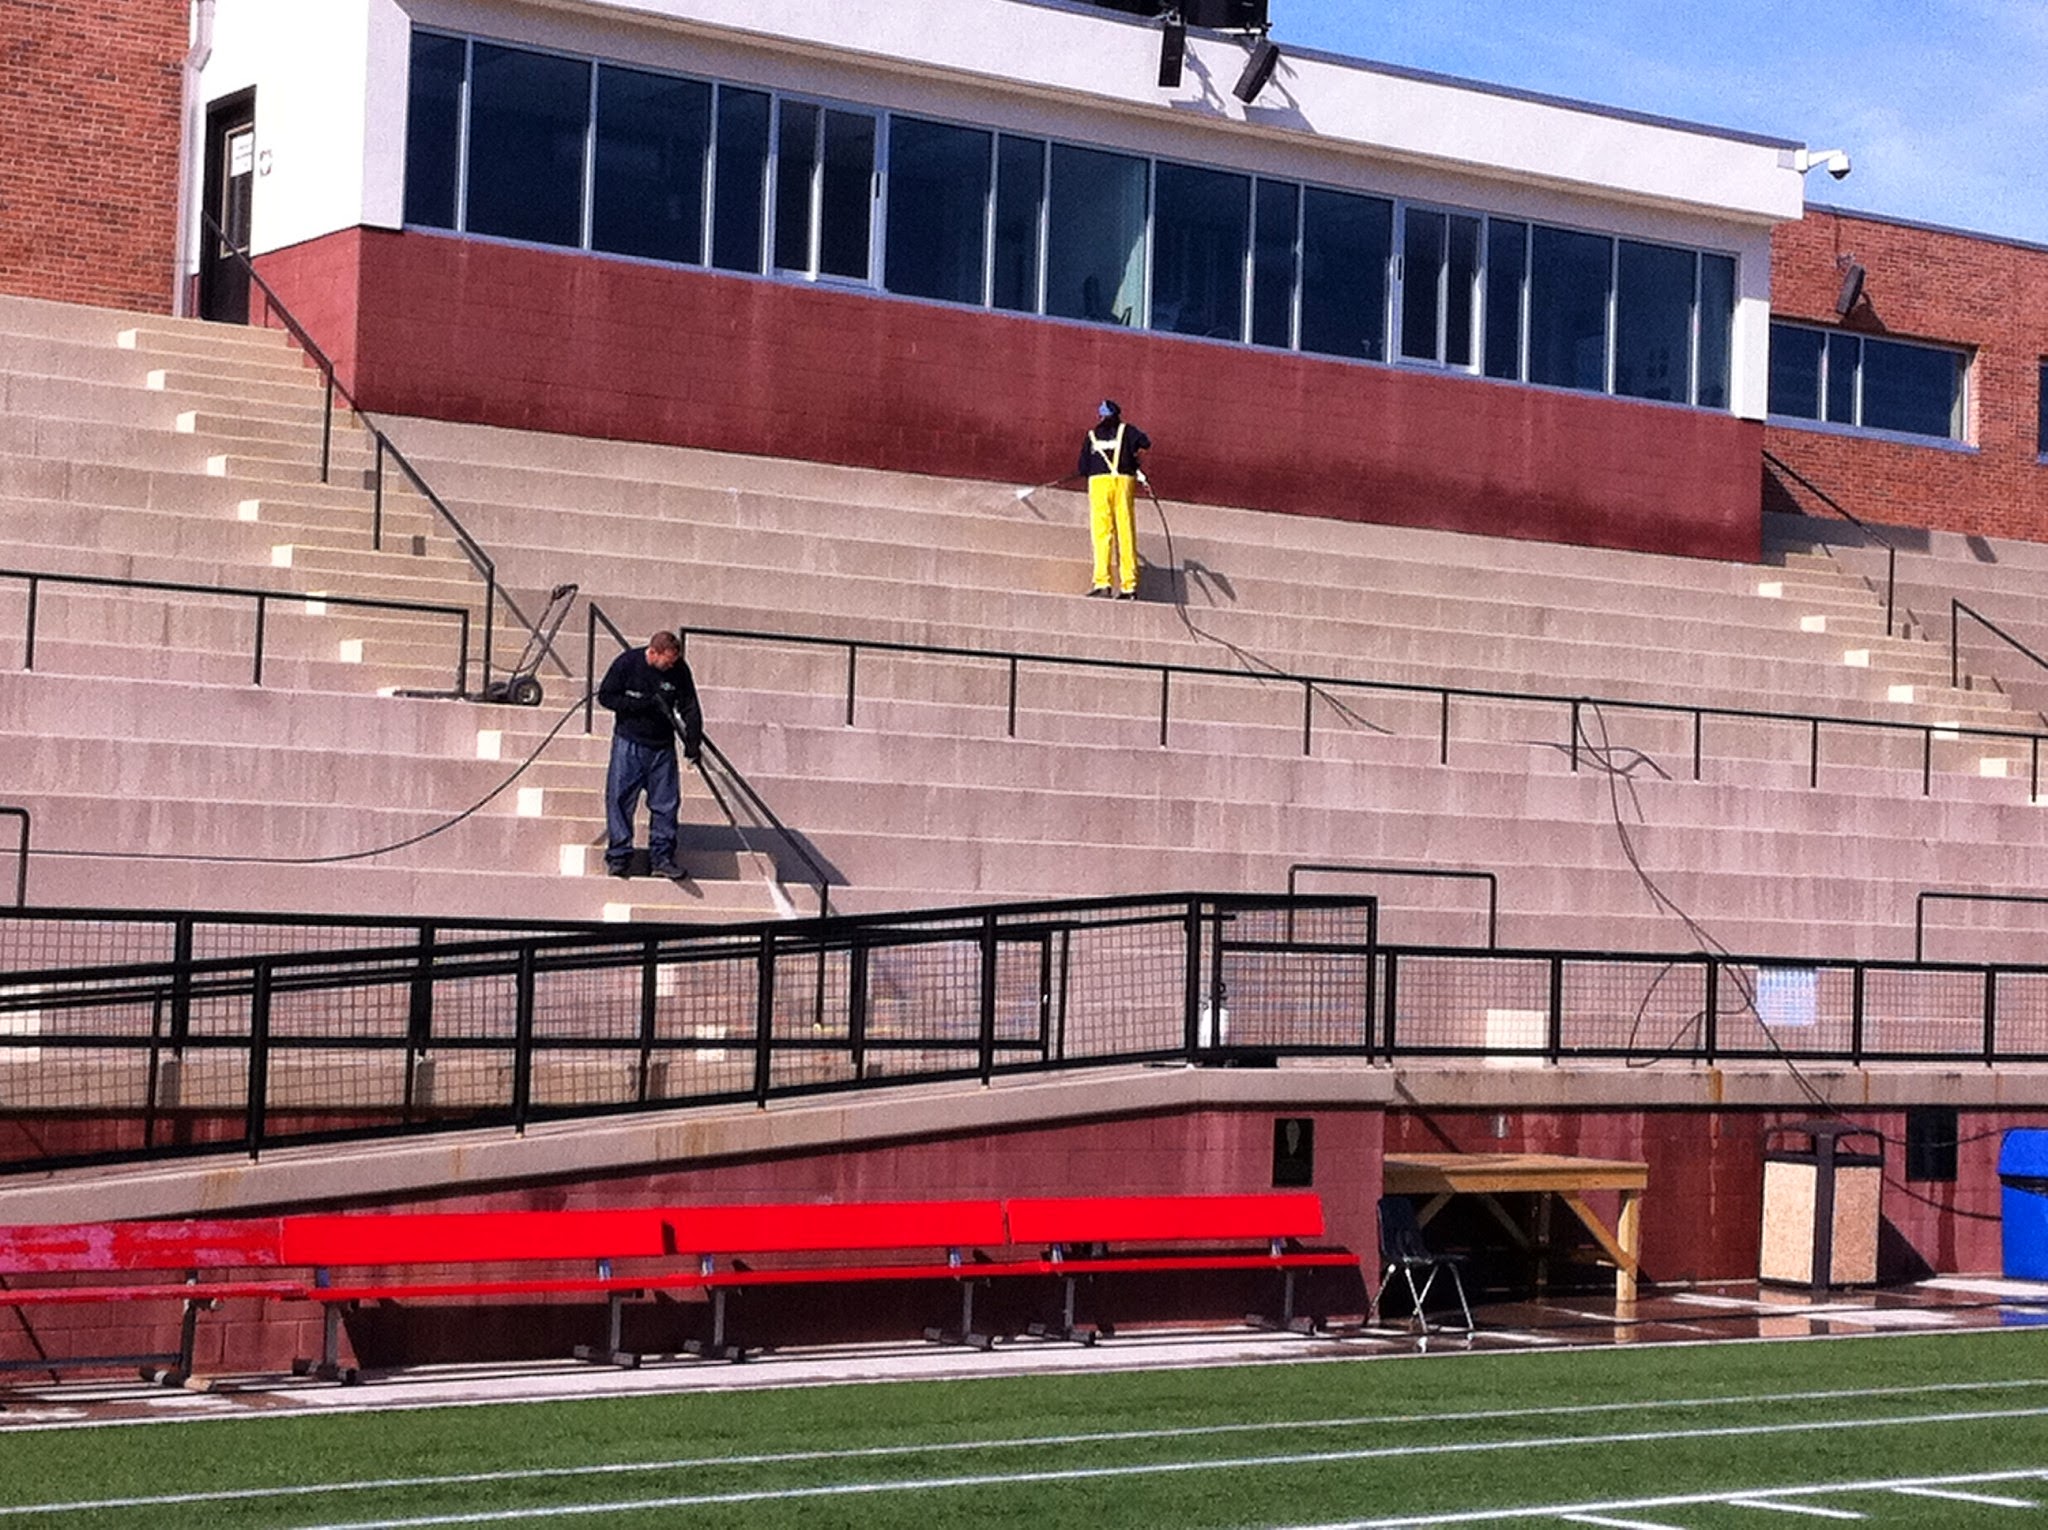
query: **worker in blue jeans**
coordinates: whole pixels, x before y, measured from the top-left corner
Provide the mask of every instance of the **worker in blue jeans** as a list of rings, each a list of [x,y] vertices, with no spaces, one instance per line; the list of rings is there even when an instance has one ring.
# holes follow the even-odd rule
[[[644,792],[649,810],[649,869],[655,875],[676,878],[686,875],[675,861],[680,788],[676,743],[680,726],[683,757],[694,767],[701,762],[702,718],[693,678],[673,632],[655,633],[644,650],[624,651],[611,665],[598,690],[598,701],[616,715],[606,786],[608,842],[606,852],[607,872],[614,877],[630,877],[636,809]]]

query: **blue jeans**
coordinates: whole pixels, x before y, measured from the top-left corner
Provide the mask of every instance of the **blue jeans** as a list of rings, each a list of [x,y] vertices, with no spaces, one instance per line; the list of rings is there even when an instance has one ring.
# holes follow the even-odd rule
[[[650,816],[649,859],[656,865],[674,862],[680,792],[677,757],[673,745],[650,746],[614,732],[606,786],[608,842],[606,860],[608,867],[619,868],[628,862],[633,847],[635,815],[640,795],[645,792]]]

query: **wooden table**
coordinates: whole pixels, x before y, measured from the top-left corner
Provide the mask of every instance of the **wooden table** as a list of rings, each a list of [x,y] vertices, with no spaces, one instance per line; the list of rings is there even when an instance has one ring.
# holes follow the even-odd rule
[[[1636,1298],[1641,1232],[1641,1199],[1648,1183],[1646,1163],[1533,1153],[1388,1154],[1384,1157],[1383,1194],[1430,1197],[1418,1210],[1418,1219],[1426,1225],[1453,1195],[1478,1195],[1520,1245],[1528,1246],[1526,1235],[1493,1197],[1504,1193],[1531,1193],[1562,1201],[1588,1230],[1616,1270],[1616,1296],[1623,1302]],[[1620,1211],[1612,1230],[1585,1203],[1587,1191],[1619,1191]]]

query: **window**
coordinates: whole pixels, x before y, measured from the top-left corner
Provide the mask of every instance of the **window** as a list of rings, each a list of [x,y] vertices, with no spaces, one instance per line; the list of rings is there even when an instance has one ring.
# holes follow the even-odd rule
[[[693,264],[702,262],[707,157],[711,140],[712,89],[708,84],[604,65],[598,73],[591,244],[597,250]]]
[[[1935,438],[1962,439],[1965,353],[1937,346],[1870,337],[1776,321],[1771,326],[1769,408],[1770,414]]]
[[[717,93],[713,215],[712,264],[721,269],[759,273],[763,268],[765,181],[768,158],[770,99],[768,94],[720,85]]]
[[[1310,187],[1304,191],[1302,217],[1299,344],[1302,351],[1375,360],[1386,359],[1387,294],[1392,248],[1392,202]]]
[[[1528,381],[1599,392],[1606,388],[1606,342],[1613,241],[1603,236],[1539,226],[1532,232],[1529,292]]]
[[[1293,327],[1294,294],[1297,277],[1300,188],[1292,183],[1262,179],[1256,183],[1253,255],[1251,340],[1257,344],[1286,348],[1294,344]]]
[[[592,65],[588,62],[478,42],[472,46],[466,198],[463,227],[469,232],[555,245],[580,246],[583,242],[583,181],[590,114]]]
[[[2043,361],[2040,368],[2040,384],[2037,399],[2037,450],[2041,457],[2048,458],[2048,361]]]
[[[907,297],[1195,335],[1334,357],[1448,367],[1497,378],[1728,409],[1737,271],[1733,257],[1472,213],[912,116],[884,113],[423,30],[411,37],[404,205],[406,223],[746,273],[876,283]],[[1934,437],[1962,434],[1963,352],[1811,326],[1773,326],[1771,409],[1780,414]],[[2048,417],[2038,439],[2048,462]]]
[[[1143,313],[1147,162],[1138,158],[1057,144],[1052,148],[1045,311],[1056,316],[1127,325],[1135,325]]]
[[[1518,380],[1522,375],[1522,332],[1528,260],[1528,225],[1517,221],[1489,219],[1487,237],[1484,366],[1487,377]]]
[[[1735,259],[1726,255],[1701,254],[1698,318],[1698,360],[1694,403],[1701,407],[1722,410],[1731,408],[1731,342],[1735,302]]]
[[[979,305],[983,297],[992,147],[992,134],[898,116],[890,120],[885,287],[894,293]]]
[[[1403,359],[1429,361],[1468,369],[1471,364],[1476,279],[1479,271],[1479,219],[1410,205],[1403,218],[1401,353]]]
[[[1695,252],[1622,240],[1619,245],[1615,308],[1614,391],[1618,396],[1686,403],[1691,395],[1691,347],[1697,259]]]
[[[1040,306],[1039,281],[1041,238],[1044,203],[1046,144],[1041,140],[1004,136],[998,140],[994,245],[991,279],[991,301],[995,308],[1011,311],[1036,312]]]
[[[1151,327],[1159,330],[1233,340],[1242,340],[1250,214],[1249,177],[1161,162],[1156,168]]]
[[[406,223],[448,229],[457,228],[462,109],[468,45],[465,40],[416,31],[412,36],[407,131],[404,219]]]

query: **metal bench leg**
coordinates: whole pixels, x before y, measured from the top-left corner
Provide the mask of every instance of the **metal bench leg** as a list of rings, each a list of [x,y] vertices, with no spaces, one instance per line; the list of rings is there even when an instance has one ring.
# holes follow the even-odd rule
[[[623,1345],[622,1330],[624,1293],[619,1291],[607,1292],[607,1323],[606,1342],[603,1346],[575,1345],[572,1351],[574,1358],[591,1363],[607,1364],[627,1369],[638,1369],[643,1359],[639,1352],[627,1350]]]
[[[747,1359],[746,1346],[730,1344],[727,1339],[726,1287],[712,1287],[712,1331],[708,1340],[690,1340],[685,1343],[685,1351],[707,1359],[729,1359],[737,1363]]]
[[[1078,1342],[1086,1346],[1093,1346],[1100,1337],[1114,1331],[1110,1324],[1099,1324],[1083,1330],[1077,1326],[1077,1277],[1072,1274],[1061,1274],[1062,1302],[1061,1317],[1056,1324],[1036,1323],[1029,1325],[1027,1331],[1032,1337],[1062,1339]]]
[[[988,1351],[994,1347],[995,1335],[976,1332],[973,1313],[975,1281],[970,1278],[961,1280],[962,1296],[960,1325],[957,1331],[950,1332],[936,1327],[925,1328],[924,1335],[927,1341],[945,1344],[959,1344]]]
[[[360,1371],[355,1367],[343,1367],[338,1360],[342,1315],[340,1303],[326,1301],[323,1305],[323,1334],[321,1358],[317,1361],[294,1360],[292,1370],[294,1374],[338,1382],[343,1385],[357,1385],[360,1380]]]

